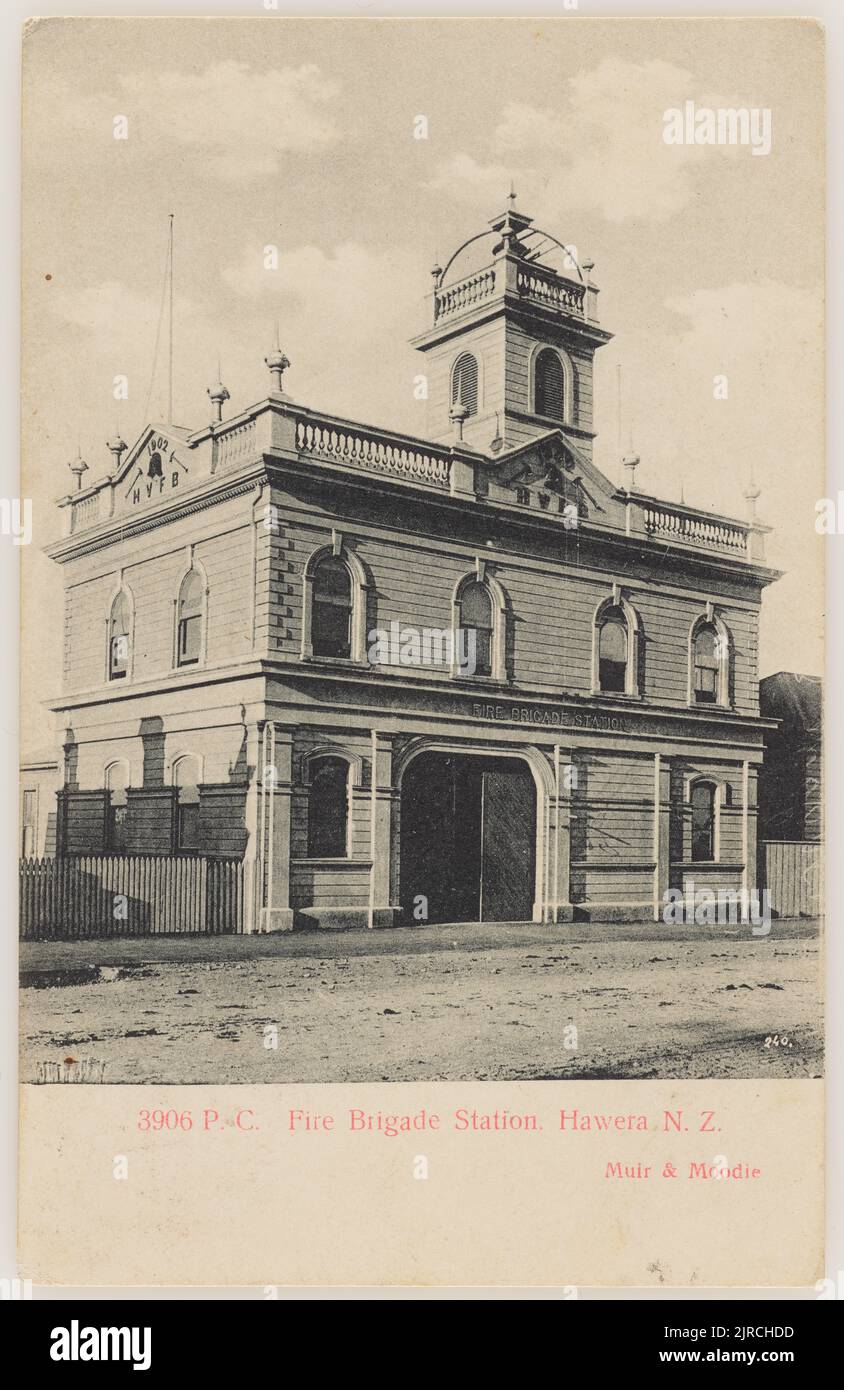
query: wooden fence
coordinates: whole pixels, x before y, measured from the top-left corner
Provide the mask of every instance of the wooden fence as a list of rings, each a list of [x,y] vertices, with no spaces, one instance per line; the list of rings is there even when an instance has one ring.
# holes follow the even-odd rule
[[[63,856],[50,859],[25,859],[20,861],[20,934],[22,939],[77,939],[192,933],[232,934],[244,931],[244,861],[187,856]]]
[[[822,909],[822,848],[819,843],[803,842],[762,841],[759,848],[759,873],[760,887],[768,889],[770,896],[770,906],[773,914],[780,917],[819,916]]]

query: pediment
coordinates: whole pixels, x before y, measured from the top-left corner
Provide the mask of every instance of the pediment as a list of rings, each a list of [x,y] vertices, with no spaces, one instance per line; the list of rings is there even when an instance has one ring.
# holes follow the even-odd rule
[[[169,427],[148,426],[130,451],[114,481],[116,511],[130,512],[178,493],[197,480],[199,458],[188,442],[187,434]]]
[[[618,506],[615,496],[617,489],[582,453],[574,439],[562,429],[557,429],[499,455],[489,474],[489,483],[495,490],[550,511],[562,511],[572,503],[581,517],[599,516],[605,521],[616,514]]]

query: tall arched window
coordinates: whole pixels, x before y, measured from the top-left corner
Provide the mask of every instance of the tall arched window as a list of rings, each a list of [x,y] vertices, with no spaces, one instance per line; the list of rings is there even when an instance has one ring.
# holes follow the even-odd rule
[[[127,676],[129,661],[130,623],[130,606],[126,593],[121,590],[116,596],[112,604],[109,621],[108,650],[108,675],[110,680],[121,679]]]
[[[311,642],[313,655],[348,658],[351,654],[352,582],[348,567],[340,556],[327,555],[316,564],[313,576],[311,619]]]
[[[348,855],[348,800],[349,764],[342,758],[332,755],[312,758],[310,765],[310,784],[308,802],[308,856],[312,858],[342,858]]]
[[[549,347],[539,352],[535,360],[534,373],[534,387],[535,413],[556,420],[564,420],[565,414],[564,379],[563,367],[558,354]]]
[[[173,784],[178,789],[177,794],[175,836],[176,840],[176,851],[182,853],[200,853],[203,848],[203,840],[200,823],[199,768],[195,755],[187,754],[177,760],[173,768]]]
[[[691,827],[691,860],[696,861],[712,861],[715,857],[715,841],[716,789],[713,784],[706,782],[697,782],[691,788],[691,799],[692,822]]]
[[[642,662],[642,632],[639,614],[615,582],[612,595],[603,600],[595,611],[593,622],[592,653],[592,688],[594,693],[616,694],[634,697],[639,695],[643,677]]]
[[[202,650],[202,632],[204,587],[201,575],[196,569],[191,569],[183,580],[180,589],[178,603],[177,638],[177,665],[181,666],[198,663]]]
[[[459,624],[463,631],[461,651],[465,656],[468,669],[465,673],[488,676],[492,674],[492,656],[494,621],[492,597],[486,585],[478,580],[464,585],[460,593],[460,607]]]
[[[476,415],[478,407],[478,368],[476,358],[470,353],[464,353],[458,358],[452,370],[451,399],[452,406],[460,403],[468,412],[469,416]]]
[[[105,775],[106,797],[106,852],[112,854],[122,854],[126,850],[128,769],[124,762],[118,761],[109,765]]]
[[[719,650],[720,638],[713,624],[704,623],[697,628],[693,641],[693,698],[695,703],[717,703],[719,699],[721,656]]]
[[[621,609],[613,607],[605,610],[605,615],[599,629],[599,691],[610,693],[624,693],[627,689],[628,633],[626,620]]]

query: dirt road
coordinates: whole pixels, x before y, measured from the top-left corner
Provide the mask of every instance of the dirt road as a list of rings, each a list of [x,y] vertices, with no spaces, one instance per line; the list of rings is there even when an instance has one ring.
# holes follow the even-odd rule
[[[821,1075],[819,943],[814,930],[777,923],[769,938],[717,930],[695,939],[677,932],[599,926],[432,928],[400,932],[199,942],[160,942],[34,944],[23,952],[21,1079],[37,1080],[40,1062],[105,1061],[105,1082],[218,1083],[641,1077],[799,1077]]]

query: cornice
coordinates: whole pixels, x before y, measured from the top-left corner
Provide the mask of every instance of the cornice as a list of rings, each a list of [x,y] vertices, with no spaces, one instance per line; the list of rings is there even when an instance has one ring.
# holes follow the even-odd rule
[[[117,540],[123,541],[204,510],[235,497],[247,494],[265,474],[264,460],[260,459],[235,472],[213,477],[191,494],[183,494],[176,503],[169,501],[136,517],[124,514],[110,518],[97,526],[53,542],[44,548],[44,552],[52,559],[58,562],[92,553],[109,546]]]

